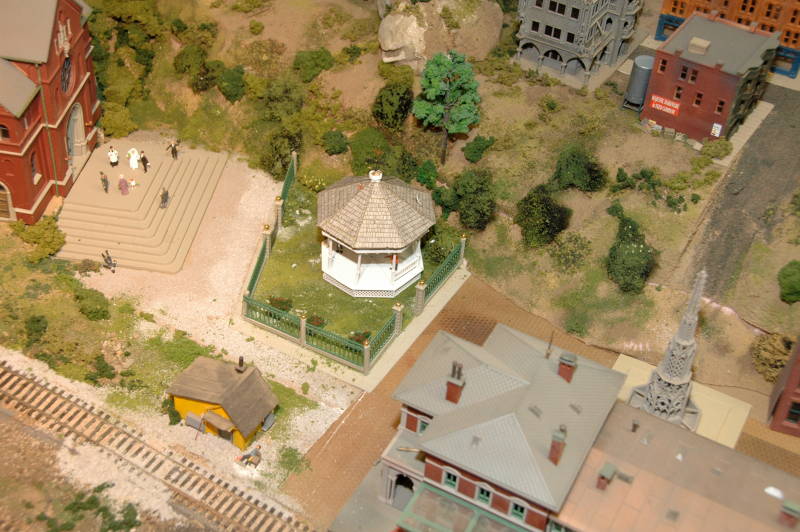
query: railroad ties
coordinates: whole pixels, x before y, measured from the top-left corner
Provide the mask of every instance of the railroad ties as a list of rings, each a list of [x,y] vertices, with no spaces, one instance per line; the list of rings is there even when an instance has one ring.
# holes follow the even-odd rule
[[[42,379],[13,368],[5,361],[0,361],[0,403],[29,417],[37,424],[51,432],[74,439],[76,444],[89,443],[96,445],[112,457],[121,468],[127,468],[134,474],[150,476],[164,483],[171,492],[174,501],[197,512],[224,530],[262,532],[311,532],[310,527],[294,518],[290,513],[274,504],[269,504],[248,494],[186,458],[173,455],[171,451],[163,452],[144,442],[144,434],[124,424],[110,415]]]

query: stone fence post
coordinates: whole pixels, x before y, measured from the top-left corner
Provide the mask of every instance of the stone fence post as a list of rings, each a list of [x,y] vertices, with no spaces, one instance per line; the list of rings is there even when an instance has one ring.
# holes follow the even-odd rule
[[[265,254],[264,263],[262,263],[262,269],[264,264],[268,259],[270,254],[271,246],[271,229],[269,224],[265,224],[263,227],[262,236],[262,243],[265,247]]]
[[[421,314],[424,309],[425,305],[425,282],[421,280],[417,283],[416,287],[414,313],[417,316]]]
[[[301,346],[305,346],[306,342],[307,316],[305,310],[299,313],[300,320],[299,341]]]
[[[368,339],[363,342],[363,372],[365,375],[368,374],[371,368],[371,352],[370,343]]]
[[[467,238],[466,239],[466,234],[462,234],[460,240],[461,247],[460,247],[458,267],[461,267],[464,263],[464,259],[466,242]]]
[[[295,173],[298,171],[298,159],[297,152],[293,150],[291,153],[291,155],[293,166]]]
[[[281,196],[277,196],[275,200],[275,224],[276,230],[280,230],[282,226],[283,216],[283,200]]]
[[[396,303],[392,308],[395,317],[394,328],[393,332],[392,337],[396,337],[401,333],[403,324],[403,315],[404,305],[400,303]]]

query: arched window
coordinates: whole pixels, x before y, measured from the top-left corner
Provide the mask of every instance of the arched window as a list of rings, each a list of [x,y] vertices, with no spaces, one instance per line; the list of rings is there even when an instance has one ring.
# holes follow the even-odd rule
[[[68,92],[70,88],[71,80],[71,58],[67,57],[64,61],[61,71],[61,88],[64,93]]]
[[[10,133],[8,127],[4,125],[0,124],[0,139],[6,139],[10,138]]]
[[[31,177],[35,179],[38,173],[39,173],[38,168],[36,161],[36,152],[32,152],[30,159],[31,171]]]

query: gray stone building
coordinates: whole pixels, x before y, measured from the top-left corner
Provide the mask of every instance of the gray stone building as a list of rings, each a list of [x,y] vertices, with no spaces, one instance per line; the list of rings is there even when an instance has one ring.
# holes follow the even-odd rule
[[[517,34],[519,42],[518,55],[523,67],[548,67],[573,76],[583,76],[585,81],[603,64],[614,65],[627,50],[634,32],[638,14],[642,7],[642,0],[520,0],[518,14],[521,25]]]

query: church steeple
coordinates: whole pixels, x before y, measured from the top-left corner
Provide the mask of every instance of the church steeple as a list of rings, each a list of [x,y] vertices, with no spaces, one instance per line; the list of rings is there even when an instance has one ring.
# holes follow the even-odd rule
[[[699,421],[700,411],[692,401],[690,395],[691,391],[692,365],[696,352],[695,336],[702,295],[707,277],[704,269],[696,277],[692,293],[677,332],[670,341],[664,357],[659,365],[652,373],[648,384],[634,388],[629,401],[631,405],[669,421],[683,425],[691,430],[695,430]]]

